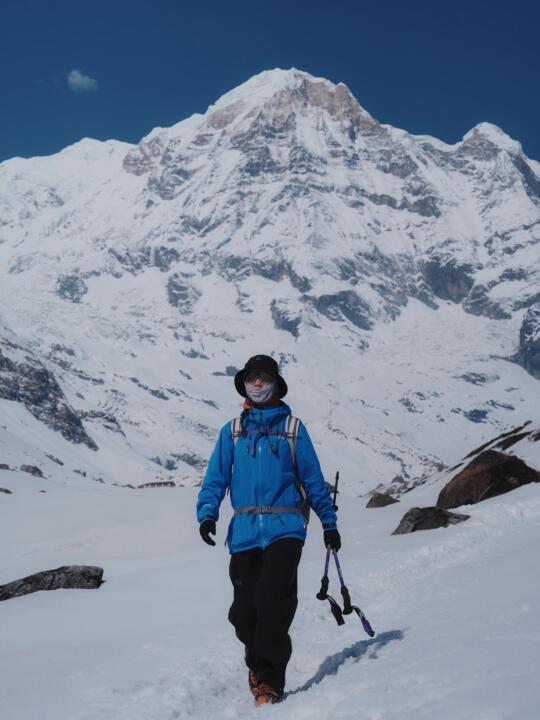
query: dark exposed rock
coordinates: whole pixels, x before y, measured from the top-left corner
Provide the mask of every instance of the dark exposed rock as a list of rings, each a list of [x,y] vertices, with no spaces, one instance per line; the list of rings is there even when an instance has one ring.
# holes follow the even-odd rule
[[[496,443],[494,446],[501,450],[505,450],[531,434],[530,432],[524,432],[520,433],[517,433],[503,439]]]
[[[208,356],[192,348],[188,351],[181,351],[182,355],[191,359],[204,359],[208,360],[209,358]]]
[[[524,187],[530,199],[537,203],[540,203],[540,179],[534,172],[522,155],[512,155],[511,158],[514,165],[520,174]]]
[[[480,129],[474,128],[467,139],[463,141],[455,154],[458,158],[462,157],[473,160],[486,162],[493,161],[501,151],[499,147],[485,136]]]
[[[458,265],[454,259],[444,259],[434,256],[430,260],[425,262],[423,266],[423,274],[426,282],[436,296],[445,300],[450,300],[456,303],[461,302],[467,295],[473,285],[474,281],[471,275],[472,271],[472,267],[468,265]]]
[[[284,330],[290,333],[295,337],[298,337],[299,333],[299,327],[301,320],[301,316],[292,314],[288,308],[286,302],[281,302],[277,300],[273,300],[270,307],[273,320],[276,328]]]
[[[123,161],[124,170],[135,175],[141,175],[147,172],[159,161],[164,149],[164,144],[160,136],[155,136],[149,140],[140,142],[139,145],[128,152]]]
[[[278,257],[274,259],[267,259],[263,262],[255,258],[243,256],[227,255],[219,258],[218,272],[226,279],[230,281],[238,281],[254,275],[258,275],[270,280],[277,282],[287,278],[293,287],[301,292],[308,292],[312,286],[308,279],[297,274],[290,263]],[[246,295],[239,292],[239,299],[236,303],[241,306],[242,299]],[[242,306],[241,309],[249,312],[252,311]],[[212,264],[215,265],[215,258],[211,258]]]
[[[523,429],[531,424],[531,421],[527,421],[519,426],[508,431],[504,432],[500,434],[494,438],[484,443],[470,452],[465,456],[465,459],[469,459],[478,454],[491,445],[495,444],[498,441],[514,436],[518,433],[522,433]]]
[[[496,302],[489,298],[489,288],[483,285],[475,285],[463,302],[463,307],[465,311],[471,314],[479,316],[480,315],[494,319],[507,319],[511,318],[511,314],[509,313]]]
[[[423,411],[419,410],[409,398],[403,397],[398,400],[398,401],[408,412],[413,413],[419,413]]]
[[[379,492],[373,492],[365,508],[378,508],[383,507],[399,502],[399,500],[395,498],[388,494],[384,494]]]
[[[88,292],[88,288],[82,276],[78,274],[74,273],[72,274],[60,275],[57,280],[56,287],[56,291],[59,296],[74,303],[79,303],[84,295]]]
[[[424,508],[412,508],[404,515],[397,528],[393,531],[392,535],[405,534],[421,530],[426,530],[444,527],[462,522],[471,516],[468,515],[452,513],[437,507],[426,507]]]
[[[0,343],[0,397],[22,403],[34,417],[44,423],[53,430],[58,431],[69,441],[84,444],[91,449],[97,450],[97,445],[87,434],[79,417],[67,402],[64,395],[53,374],[22,347],[4,338]],[[18,353],[17,360],[12,360],[9,356],[10,352]],[[22,354],[25,360],[20,360]]]
[[[160,246],[151,250],[149,260],[151,265],[155,266],[162,272],[168,271],[173,264],[178,261],[180,256],[177,249],[163,246]]]
[[[174,164],[166,168],[159,176],[151,177],[148,182],[148,189],[156,194],[163,200],[171,200],[175,198],[178,192],[178,188],[181,186],[192,176],[193,172],[178,160],[179,164]]]
[[[79,417],[83,420],[98,420],[107,429],[125,436],[125,434],[118,420],[113,414],[102,411],[92,410],[94,411],[79,411]],[[142,385],[143,389],[151,390],[145,386]]]
[[[8,489],[2,488],[0,486],[0,493],[8,494],[12,494],[12,491]]]
[[[468,420],[475,423],[486,423],[488,416],[488,411],[486,410],[478,409],[464,410],[460,408],[452,408],[451,411],[452,413],[462,415]]]
[[[189,314],[193,311],[193,307],[196,302],[201,296],[201,292],[179,275],[179,274],[175,274],[169,277],[167,285],[168,300],[170,304],[178,309],[182,314]]]
[[[64,462],[59,459],[51,454],[46,454],[46,457],[57,464],[61,466],[65,465],[64,464]]]
[[[54,352],[60,353],[64,353],[72,357],[75,357],[75,353],[73,349],[65,346],[58,343],[55,343],[51,345],[51,350]]]
[[[493,400],[489,400],[488,399],[487,404],[495,408],[509,410],[515,410],[514,406],[507,403],[504,403]]]
[[[4,463],[0,463],[0,470],[10,470],[10,466],[9,465]]]
[[[540,302],[527,310],[520,329],[519,344],[519,348],[516,358],[519,364],[527,370],[533,376],[540,379]]]
[[[199,470],[205,469],[208,463],[208,460],[203,458],[196,454],[191,452],[185,452],[183,453],[173,454],[173,457]]]
[[[301,292],[307,292],[311,287],[309,280],[298,275],[293,269],[289,263],[279,260],[267,262],[261,262],[257,260],[250,260],[250,274],[255,274],[277,282],[285,278],[289,279],[293,287]]]
[[[122,269],[134,275],[145,270],[149,267],[156,267],[163,272],[167,272],[175,262],[179,260],[180,256],[179,252],[174,247],[145,245],[144,247],[134,250],[127,250],[121,252],[115,248],[109,248],[108,253],[121,265]]]
[[[49,359],[55,364],[65,370],[81,379],[96,385],[104,385],[104,378],[96,378],[89,375],[75,366],[70,362],[64,358],[60,358],[54,355],[49,355]]]
[[[476,385],[480,385],[484,384],[488,381],[488,377],[483,374],[471,372],[466,373],[458,377],[470,383]]]
[[[386,194],[380,194],[372,193],[367,196],[369,200],[373,203],[377,205],[385,205],[394,209],[397,209],[398,203],[396,199]]]
[[[427,195],[411,202],[408,198],[403,198],[399,206],[399,209],[406,209],[412,212],[414,212],[424,217],[441,217],[441,212],[438,206],[440,201],[433,195]]]
[[[169,457],[161,458],[157,456],[150,458],[150,460],[169,471],[175,470],[177,469],[177,465],[173,459]]]
[[[252,176],[256,176],[268,173],[276,173],[281,169],[278,165],[272,158],[270,151],[267,145],[261,145],[250,150],[245,163],[242,169],[245,174]]]
[[[447,483],[439,495],[437,502],[437,508],[452,508],[467,504],[474,504],[481,501],[510,491],[527,483],[540,481],[540,473],[530,467],[517,457],[492,450],[486,450],[470,462],[466,467]]]
[[[23,464],[19,467],[20,471],[28,473],[38,477],[43,478],[43,474],[42,470],[38,467],[33,465]]]
[[[92,589],[99,588],[103,583],[103,569],[95,566],[78,566],[63,566],[52,570],[42,571],[4,585],[0,586],[0,601],[9,599],[43,590],[53,590],[62,588],[69,589],[77,588],[82,589]]]
[[[414,173],[418,170],[418,165],[410,156],[404,153],[398,154],[390,149],[384,149],[379,152],[377,158],[377,168],[383,172],[391,174],[402,179]]]
[[[372,328],[371,309],[367,302],[360,298],[356,292],[352,290],[345,290],[332,294],[327,294],[316,297],[305,295],[299,299],[310,304],[320,313],[332,321],[342,321],[345,319],[349,320],[352,324],[361,329],[368,330]]]
[[[476,409],[466,411],[462,411],[462,413],[469,421],[477,423],[482,423],[486,421],[488,415],[488,411],[484,410]]]

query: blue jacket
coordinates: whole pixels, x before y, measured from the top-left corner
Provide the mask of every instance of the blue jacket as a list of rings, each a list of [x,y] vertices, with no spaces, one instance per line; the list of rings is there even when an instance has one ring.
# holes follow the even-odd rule
[[[296,487],[291,451],[285,433],[286,417],[292,413],[287,405],[281,401],[279,406],[250,410],[244,418],[243,425],[246,434],[238,438],[236,447],[233,442],[230,422],[224,425],[212,454],[197,501],[197,517],[199,522],[208,519],[219,520],[219,507],[228,488],[230,491],[232,508],[264,506],[301,507],[302,499]],[[290,513],[240,514],[233,517],[228,529],[227,544],[231,554],[257,547],[265,548],[277,539],[296,538],[305,541],[306,533],[303,515]],[[317,455],[304,425],[300,422],[296,446],[296,460],[299,479],[304,487],[311,506],[325,528],[336,528],[336,516],[328,489],[325,485]]]

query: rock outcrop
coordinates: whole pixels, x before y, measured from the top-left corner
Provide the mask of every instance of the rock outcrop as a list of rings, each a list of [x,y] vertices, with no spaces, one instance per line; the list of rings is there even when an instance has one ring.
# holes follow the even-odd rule
[[[523,320],[520,331],[519,342],[519,347],[517,355],[517,361],[533,376],[540,379],[540,302],[538,302],[527,311]]]
[[[395,498],[388,494],[378,492],[374,491],[376,492],[372,492],[371,496],[365,508],[378,508],[387,506],[399,502],[399,500]]]
[[[467,504],[474,504],[486,499],[508,492],[528,483],[540,481],[540,473],[530,467],[523,461],[517,457],[490,449],[482,452],[454,477],[447,484],[440,493],[436,504],[437,508],[444,509],[457,507]]]
[[[78,566],[63,566],[52,570],[42,571],[4,585],[0,586],[0,601],[10,599],[42,590],[69,589],[97,589],[103,584],[103,568],[95,566]]]
[[[87,434],[81,421],[74,409],[68,403],[61,388],[52,372],[48,369],[27,349],[5,337],[0,337],[0,398],[22,403],[34,417],[52,429],[59,432],[69,441],[84,444],[92,450],[97,450],[97,445]]]
[[[437,507],[417,507],[409,510],[403,517],[398,526],[392,533],[394,535],[411,533],[420,530],[426,530],[444,527],[462,522],[468,519],[470,515],[459,514],[446,511]]]

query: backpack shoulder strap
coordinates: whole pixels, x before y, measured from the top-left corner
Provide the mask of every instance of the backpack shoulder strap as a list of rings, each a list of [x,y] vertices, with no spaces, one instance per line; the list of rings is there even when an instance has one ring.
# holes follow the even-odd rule
[[[300,423],[300,419],[292,416],[288,416],[286,422],[285,430],[291,452],[295,477],[295,485],[302,499],[302,506],[301,510],[304,517],[305,526],[308,526],[310,514],[310,507],[306,491],[299,477],[296,456],[296,444],[298,437]]]
[[[241,418],[236,416],[230,423],[232,439],[234,448],[236,446],[238,439],[242,435],[242,431]]]
[[[297,418],[290,415],[287,416],[285,430],[287,438],[291,452],[295,474],[297,475],[296,452],[296,444],[297,440],[300,420]]]

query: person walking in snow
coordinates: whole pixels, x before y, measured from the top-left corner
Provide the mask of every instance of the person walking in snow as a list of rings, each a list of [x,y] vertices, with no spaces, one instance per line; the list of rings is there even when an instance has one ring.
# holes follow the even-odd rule
[[[290,408],[282,400],[288,389],[275,360],[267,355],[255,355],[234,378],[235,388],[245,400],[241,416],[223,426],[212,454],[197,501],[197,518],[202,539],[213,547],[220,505],[228,490],[234,512],[226,539],[230,554],[230,576],[235,593],[228,617],[240,641],[244,644],[249,686],[257,704],[280,702],[283,696],[286,670],[292,651],[289,629],[297,607],[297,570],[306,536],[309,505],[322,522],[325,546],[339,551],[341,545],[335,510],[322,474],[318,458],[303,422],[292,417]]]

